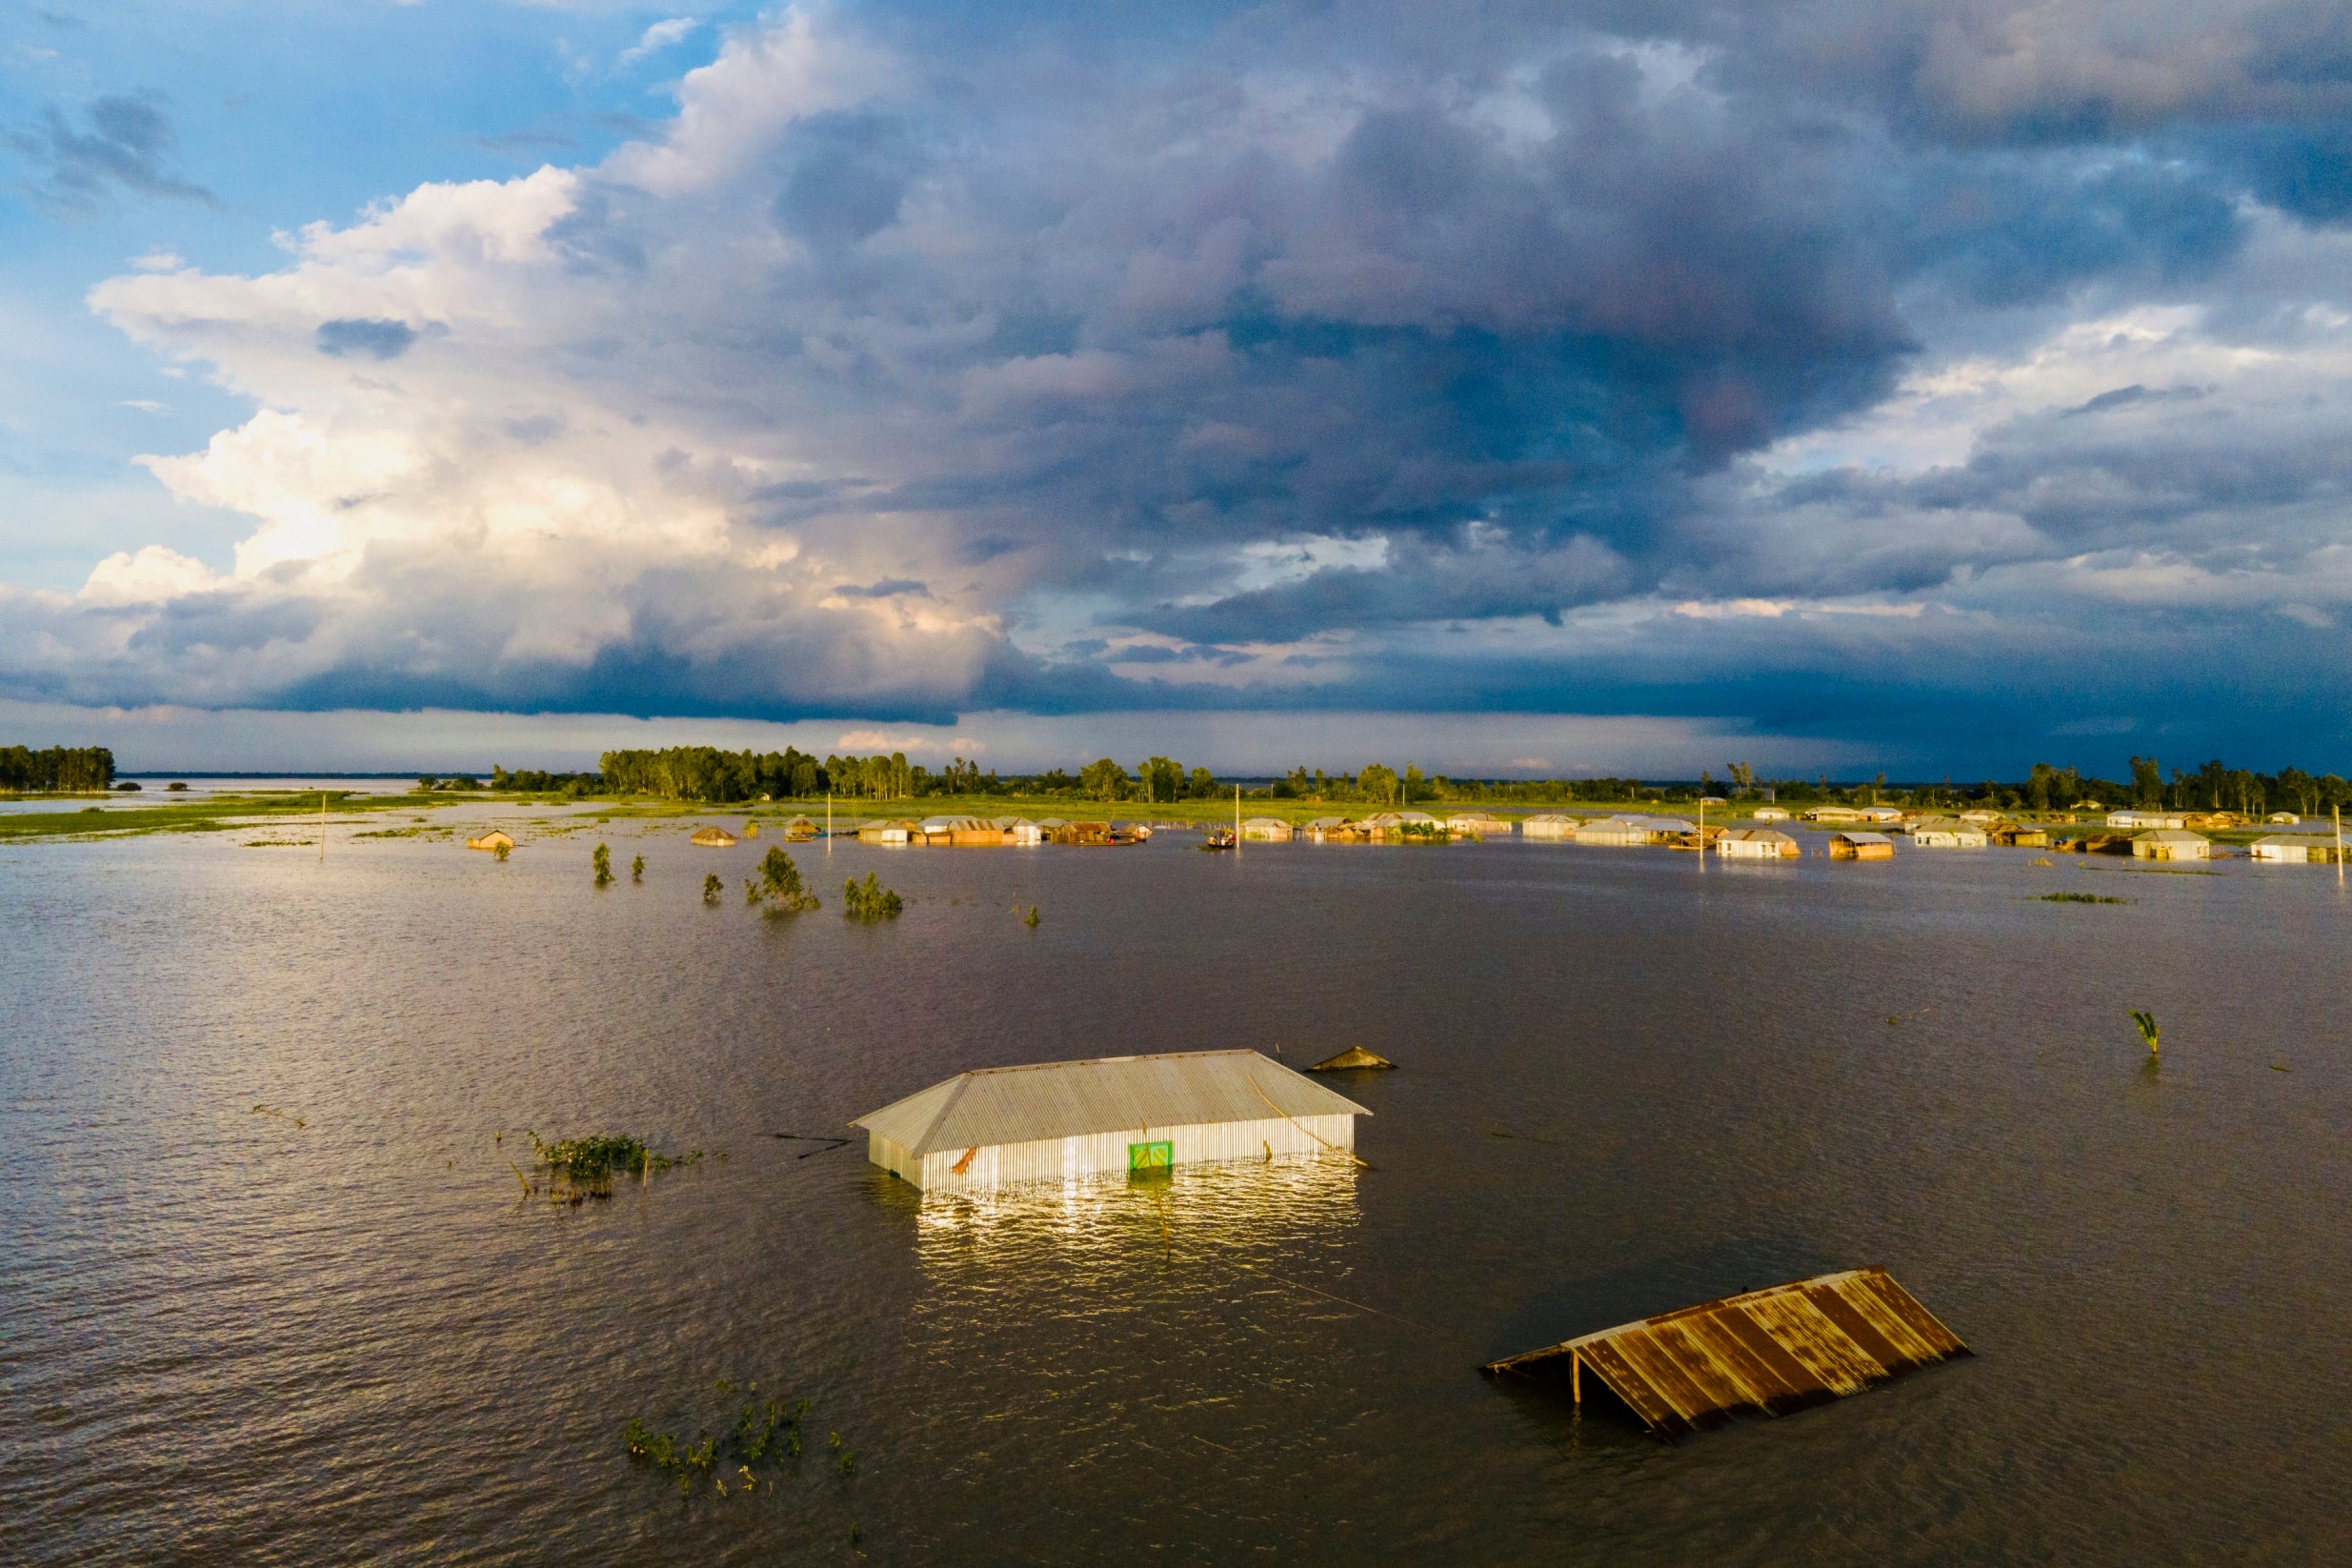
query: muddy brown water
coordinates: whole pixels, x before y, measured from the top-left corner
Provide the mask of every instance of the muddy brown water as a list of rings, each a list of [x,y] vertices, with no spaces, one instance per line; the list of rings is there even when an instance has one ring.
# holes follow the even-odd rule
[[[0,849],[0,1555],[16,1563],[1311,1562],[2304,1562],[2350,1558],[2349,897],[2331,870],[2226,862],[2197,875],[2000,851],[1904,854],[1892,864],[1704,865],[1684,854],[1508,842],[1440,849],[1264,846],[1203,855],[1185,834],[1125,850],[923,851],[794,846],[827,908],[793,921],[760,918],[734,888],[771,840],[695,851],[682,823],[529,838],[504,866],[443,839],[356,839],[338,826],[322,863],[256,831]],[[1171,1179],[928,1203],[846,1148],[796,1141],[972,1065],[1244,1045],[1299,1063],[1357,1043],[1402,1065],[1352,1082],[1368,1161],[1185,1171]],[[1485,1358],[1755,1285],[1881,1262],[1979,1353],[1858,1398],[1662,1447],[1616,1411],[1480,1377]],[[799,1463],[687,1498],[624,1455],[623,1424],[723,1431],[750,1385],[813,1400]],[[625,1131],[716,1157],[578,1209],[522,1202],[510,1165],[523,1131]],[[875,869],[910,901],[895,925],[841,921],[839,880]],[[588,854],[599,834],[648,875],[593,892]],[[2151,1074],[2125,1010],[2161,1020],[2164,1058]],[[2051,890],[2126,896],[2116,906],[2039,902]]]

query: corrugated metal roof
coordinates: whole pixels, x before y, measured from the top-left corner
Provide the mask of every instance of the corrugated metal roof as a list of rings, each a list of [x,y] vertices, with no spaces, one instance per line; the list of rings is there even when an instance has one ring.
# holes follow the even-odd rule
[[[1775,1416],[1854,1394],[1915,1368],[1971,1354],[1964,1344],[1878,1266],[1751,1292],[1613,1328],[1486,1365],[1486,1373],[1523,1372],[1563,1357],[1579,1390],[1581,1370],[1589,1368],[1659,1437],[1671,1439],[1743,1414]]]
[[[1267,1119],[1275,1116],[1372,1115],[1368,1110],[1253,1050],[1227,1050],[1046,1063],[968,1072],[853,1121],[918,1156],[928,1153],[1145,1128]]]

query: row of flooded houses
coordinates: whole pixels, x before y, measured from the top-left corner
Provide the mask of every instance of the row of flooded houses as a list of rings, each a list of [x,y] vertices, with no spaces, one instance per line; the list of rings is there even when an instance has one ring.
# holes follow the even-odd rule
[[[1509,836],[1614,848],[1664,847],[1740,859],[1795,859],[1805,854],[1799,839],[1767,824],[1791,821],[1787,809],[1765,805],[1739,826],[1703,825],[1679,816],[1535,814],[1515,820],[1478,811],[1442,817],[1416,811],[1377,813],[1362,818],[1318,817],[1298,825],[1274,816],[1250,817],[1238,824],[1238,839],[1249,842],[1373,843],[1448,842]],[[2054,841],[2047,829],[1990,812],[1969,810],[1952,815],[1906,814],[1897,808],[1831,806],[1805,811],[1804,819],[1819,827],[1854,824],[1829,835],[1826,851],[1833,859],[1891,859],[1900,834],[1919,849],[1977,849],[1995,845],[2166,860],[2207,859],[2214,854],[2212,840],[2184,823],[2197,814],[2121,812],[2108,814],[2105,826],[2115,830]],[[1149,839],[1155,829],[1145,822],[1007,816],[941,816],[841,822],[833,832],[869,844],[933,846],[1120,845]],[[2283,863],[2333,863],[2341,856],[2337,840],[2317,834],[2266,835],[2249,847],[2253,859]],[[814,818],[799,816],[774,826],[787,841],[813,839],[827,832]],[[718,847],[737,841],[728,831],[711,826],[694,835],[696,844]],[[2219,828],[2237,824],[2217,822],[2210,813],[2195,825]],[[2282,813],[2272,821],[2297,826],[2296,818]],[[757,836],[758,824],[746,823],[745,835]]]

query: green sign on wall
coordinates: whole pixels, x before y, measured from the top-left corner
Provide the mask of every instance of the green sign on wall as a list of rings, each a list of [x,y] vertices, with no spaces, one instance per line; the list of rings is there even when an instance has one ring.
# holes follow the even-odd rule
[[[1173,1167],[1173,1142],[1168,1140],[1130,1143],[1129,1150],[1130,1172],[1167,1171]]]

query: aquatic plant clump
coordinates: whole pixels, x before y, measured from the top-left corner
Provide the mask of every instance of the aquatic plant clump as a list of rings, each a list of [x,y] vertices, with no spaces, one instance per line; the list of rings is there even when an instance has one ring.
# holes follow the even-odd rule
[[[631,1459],[676,1480],[681,1495],[691,1495],[705,1478],[718,1496],[743,1495],[778,1485],[783,1473],[796,1468],[807,1445],[802,1421],[813,1401],[806,1398],[792,1400],[772,1397],[744,1402],[727,1432],[715,1436],[705,1427],[692,1437],[652,1428],[640,1419],[631,1418],[622,1434]],[[830,1437],[836,1469],[845,1477],[854,1473],[856,1462],[835,1432]],[[715,1386],[722,1397],[732,1392],[732,1384],[722,1378]],[[756,1395],[756,1383],[747,1389]]]
[[[844,881],[844,917],[867,923],[897,918],[903,912],[903,900],[897,892],[879,886],[875,874],[869,873],[862,884],[854,878]]]
[[[2039,901],[2084,904],[2125,904],[2134,901],[2124,897],[2067,892],[2061,892],[2039,895]]]
[[[607,887],[613,879],[609,847],[603,843],[597,843],[592,856],[594,885],[599,888]]]
[[[548,1173],[547,1190],[551,1200],[577,1205],[588,1198],[611,1199],[615,1176],[642,1180],[670,1169],[694,1164],[704,1156],[699,1148],[677,1157],[655,1153],[640,1139],[624,1135],[604,1135],[549,1142],[527,1131],[535,1152],[537,1166]],[[526,1181],[526,1195],[535,1190]]]

